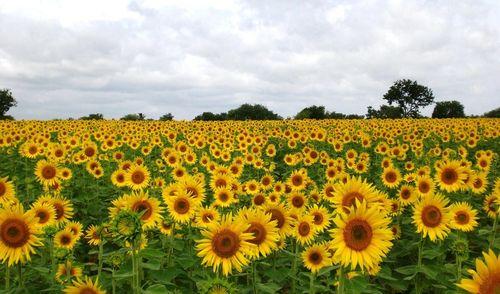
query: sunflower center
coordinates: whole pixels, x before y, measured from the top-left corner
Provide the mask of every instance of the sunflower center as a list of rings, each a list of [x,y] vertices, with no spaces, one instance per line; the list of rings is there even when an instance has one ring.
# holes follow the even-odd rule
[[[30,147],[28,152],[33,155],[37,153],[37,148],[36,146],[32,146]]]
[[[324,217],[323,216],[321,213],[317,212],[313,214],[313,220],[314,224],[319,225],[321,225],[323,222]]]
[[[91,147],[87,147],[84,152],[87,157],[91,157],[95,154],[95,150]]]
[[[308,236],[311,230],[309,223],[305,222],[301,222],[298,227],[298,233],[302,236]]]
[[[482,187],[483,185],[483,183],[481,179],[477,178],[474,182],[473,184],[474,188],[478,189]]]
[[[424,182],[419,183],[419,186],[418,187],[420,192],[424,194],[428,193],[430,189],[430,187],[429,183],[428,183],[424,181]]]
[[[41,224],[45,224],[49,219],[49,215],[44,211],[40,210],[36,212],[36,215],[39,219],[39,223]]]
[[[71,240],[71,237],[67,235],[63,235],[60,240],[60,242],[62,245],[66,245],[70,244]]]
[[[210,223],[214,217],[213,216],[211,213],[206,213],[202,215],[202,221],[205,223]]]
[[[54,154],[55,154],[56,157],[61,157],[63,155],[63,151],[58,149],[59,150],[56,150]]]
[[[303,180],[302,176],[298,175],[294,175],[291,180],[293,181],[291,181],[294,186],[298,186],[302,185],[303,181]]]
[[[29,231],[29,227],[27,225],[23,220],[19,219],[6,219],[0,227],[0,238],[2,242],[6,245],[11,248],[17,248],[21,247],[27,243],[30,235]]]
[[[393,183],[397,180],[397,176],[395,172],[391,171],[390,171],[385,174],[385,180],[389,183]]]
[[[292,198],[292,205],[297,208],[301,208],[304,204],[304,200],[303,198],[299,196],[296,196]]]
[[[325,190],[325,195],[330,198],[333,197],[334,189],[332,186],[328,186]]]
[[[59,203],[54,203],[53,205],[55,209],[56,215],[56,220],[59,220],[63,218],[64,216],[64,207]]]
[[[187,199],[179,198],[181,199],[176,199],[174,203],[174,209],[177,213],[181,214],[185,214],[189,211],[190,207],[189,201]]]
[[[116,178],[117,182],[122,183],[125,181],[125,178],[123,174],[119,174]]]
[[[323,258],[321,254],[318,252],[313,252],[309,254],[309,260],[312,264],[317,265],[321,263]]]
[[[96,290],[89,287],[87,287],[82,289],[77,293],[84,294],[97,294],[98,292]]]
[[[403,189],[401,192],[401,198],[405,200],[409,199],[411,194],[411,191],[408,189]]]
[[[498,272],[492,273],[490,272],[488,276],[484,279],[483,283],[480,285],[478,294],[479,293],[481,294],[485,293],[490,294],[490,293],[495,294],[500,294],[500,275]]]
[[[461,225],[465,225],[465,224],[469,223],[469,214],[463,211],[459,211],[455,213],[455,217],[454,217],[456,222]]]
[[[136,171],[132,173],[131,178],[132,182],[135,184],[140,184],[144,182],[145,178],[145,176],[143,172],[141,171]]]
[[[253,201],[255,205],[259,206],[263,204],[265,200],[265,197],[261,194],[259,194],[254,197]]]
[[[267,232],[264,226],[260,223],[256,222],[252,222],[249,228],[244,232],[248,233],[252,233],[255,237],[247,242],[249,242],[258,245],[262,244],[265,240],[267,233]]]
[[[227,183],[225,179],[221,178],[217,179],[215,182],[215,186],[218,187],[223,187],[227,186]]]
[[[448,185],[451,185],[455,183],[458,179],[458,174],[455,169],[450,168],[446,168],[442,171],[441,178],[442,182]]]
[[[133,204],[132,209],[135,212],[139,213],[143,213],[141,217],[142,220],[144,221],[148,219],[149,219],[152,214],[152,208],[151,204],[147,201],[146,200],[142,200]]]
[[[271,209],[267,212],[270,213],[271,213],[271,220],[276,220],[277,224],[277,228],[282,228],[285,223],[285,217],[281,211],[277,209]]]
[[[56,169],[52,166],[44,166],[42,170],[42,176],[43,178],[48,180],[53,179],[56,175]]]
[[[360,201],[361,202],[363,201],[364,197],[363,195],[356,191],[355,191],[345,194],[342,200],[342,205],[344,209],[345,212],[348,212],[348,208],[355,205],[356,200]]]
[[[346,245],[350,248],[357,251],[361,251],[367,248],[371,243],[373,235],[372,229],[369,223],[364,220],[356,219],[349,221],[344,229],[343,234]]]
[[[425,226],[433,228],[438,226],[441,222],[442,216],[441,211],[435,206],[430,205],[425,207],[422,211],[421,218]]]
[[[6,185],[2,182],[0,182],[0,197],[4,195],[7,189],[6,190]]]
[[[234,232],[228,229],[224,229],[213,236],[212,242],[212,246],[214,253],[220,257],[225,258],[229,258],[235,255],[240,247],[240,240],[238,235]]]
[[[225,192],[221,192],[220,194],[219,192],[219,197],[218,197],[220,201],[224,202],[228,201],[229,197],[229,195]]]

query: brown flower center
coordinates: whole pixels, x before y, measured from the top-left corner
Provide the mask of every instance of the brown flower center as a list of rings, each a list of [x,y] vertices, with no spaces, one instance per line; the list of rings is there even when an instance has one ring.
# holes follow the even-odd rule
[[[252,222],[251,224],[250,222],[250,227],[244,232],[248,233],[252,233],[255,237],[247,242],[249,242],[258,245],[262,244],[265,240],[267,235],[267,232],[264,226],[260,223],[256,222]]]
[[[266,213],[271,213],[271,220],[276,220],[277,226],[277,228],[281,229],[284,226],[285,222],[285,217],[281,211],[277,209],[271,209]]]
[[[4,221],[0,227],[0,238],[3,243],[8,247],[13,248],[18,248],[24,246],[28,242],[30,234],[29,228],[27,224],[23,220],[19,219],[11,218]]]
[[[322,255],[318,252],[316,251],[314,251],[310,253],[308,257],[309,262],[310,262],[315,265],[317,265],[321,263],[323,259]]]
[[[141,220],[146,221],[144,220],[148,220],[151,216],[153,211],[153,209],[149,201],[144,200],[140,200],[142,201],[135,202],[132,207],[133,212],[142,213]]]
[[[188,200],[183,198],[179,198],[175,200],[174,205],[174,210],[179,214],[185,214],[189,211],[190,207],[190,204]]]
[[[447,185],[451,185],[458,181],[458,174],[456,170],[452,168],[446,168],[442,171],[441,176],[441,181]]]
[[[134,184],[140,184],[144,182],[145,180],[145,176],[143,172],[141,171],[134,171],[131,176],[131,179]]]
[[[228,229],[224,229],[214,235],[212,241],[212,249],[216,255],[222,258],[229,258],[235,255],[238,250],[239,250],[240,246],[240,240],[238,235],[234,232]]]
[[[469,223],[470,217],[468,213],[464,211],[457,211],[454,217],[456,222],[461,225],[464,225]]]
[[[55,167],[48,165],[50,166],[44,166],[42,170],[42,176],[43,178],[48,180],[53,179],[56,175],[56,171]]]
[[[421,219],[425,226],[433,228],[439,226],[441,222],[442,216],[441,211],[437,207],[432,205],[428,205],[422,210]]]
[[[311,229],[309,223],[305,222],[301,222],[298,226],[298,233],[302,236],[308,236],[311,231]]]
[[[346,245],[350,248],[357,251],[361,251],[367,248],[371,243],[373,234],[372,229],[369,223],[364,220],[358,219],[353,219],[347,223],[343,231],[343,235]]]

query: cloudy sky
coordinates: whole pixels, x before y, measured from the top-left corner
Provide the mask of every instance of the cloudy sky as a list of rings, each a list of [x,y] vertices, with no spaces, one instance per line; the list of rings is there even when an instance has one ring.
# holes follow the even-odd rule
[[[339,112],[364,114],[368,105],[378,106],[383,103],[382,96],[394,81],[401,78],[411,78],[433,89],[436,100],[460,100],[468,114],[479,114],[500,106],[500,2],[496,0],[486,1],[292,1],[185,1],[139,0],[135,1],[103,0],[72,1],[54,0],[0,0],[0,88],[11,88],[19,104],[8,113],[19,119],[42,119],[76,117],[99,111],[109,118],[118,118],[127,113],[143,112],[152,119],[170,111],[178,119],[190,119],[203,111],[222,112],[246,102],[263,104],[284,117],[293,115],[302,108],[314,104]]]

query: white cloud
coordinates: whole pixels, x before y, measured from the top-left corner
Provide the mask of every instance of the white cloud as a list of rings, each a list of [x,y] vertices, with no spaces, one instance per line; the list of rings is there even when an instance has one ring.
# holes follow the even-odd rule
[[[365,114],[367,105],[383,104],[382,96],[397,78],[415,79],[433,89],[437,100],[455,99],[463,102],[467,113],[479,114],[499,106],[500,46],[500,4],[490,1],[435,2],[421,1],[228,1],[161,1],[155,0],[133,1],[6,1],[0,0],[0,86],[12,89],[19,103],[10,113],[18,118],[78,117],[93,112],[102,112],[107,117],[119,117],[130,112],[143,112],[153,118],[170,111],[178,118],[191,118],[204,111],[225,111],[244,102],[265,104],[283,116],[293,115],[303,107],[313,104],[325,105],[331,111]]]

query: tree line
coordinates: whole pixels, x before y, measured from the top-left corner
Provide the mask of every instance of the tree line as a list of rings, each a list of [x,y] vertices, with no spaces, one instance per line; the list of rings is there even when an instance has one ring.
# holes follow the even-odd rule
[[[435,98],[431,89],[425,86],[421,85],[416,81],[406,79],[396,80],[382,98],[387,104],[382,105],[377,109],[369,105],[366,115],[350,114],[345,114],[333,111],[326,110],[324,106],[313,105],[300,110],[292,119],[360,119],[364,118],[368,119],[377,118],[387,119],[408,118],[419,118],[423,117],[420,112],[421,108],[434,104],[436,104],[432,113],[432,118],[457,118],[466,117],[463,106],[460,102],[455,100],[434,102]],[[260,104],[247,104],[247,103],[226,112],[218,113],[204,112],[193,119],[196,121],[250,120],[279,120],[284,118]],[[0,89],[0,119],[15,119],[5,113],[12,107],[16,107],[17,103],[10,89]],[[121,120],[133,121],[138,120],[150,120],[142,113],[124,115]],[[78,118],[84,120],[100,120],[104,119],[103,113],[95,113]],[[485,113],[481,116],[486,117],[500,118],[500,107],[495,109]],[[166,113],[159,118],[160,121],[166,121],[173,120],[174,116],[170,113]]]

